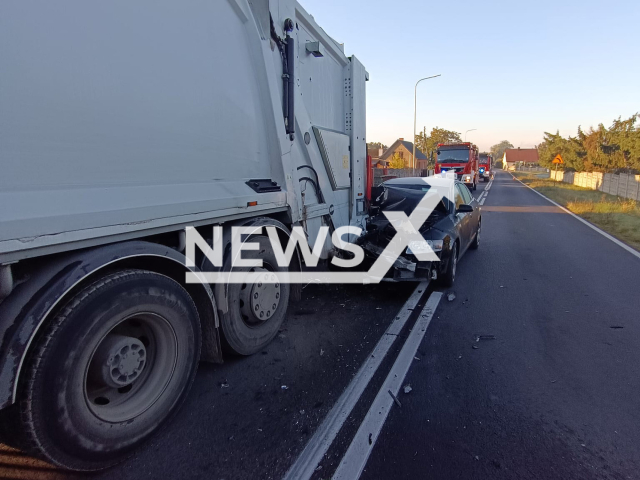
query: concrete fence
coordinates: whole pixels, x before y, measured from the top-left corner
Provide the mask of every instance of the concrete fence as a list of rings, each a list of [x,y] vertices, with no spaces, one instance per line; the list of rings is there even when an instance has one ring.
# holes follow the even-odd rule
[[[395,178],[416,177],[422,177],[431,176],[434,174],[434,170],[418,169],[391,169],[389,168],[383,169],[373,168],[374,175],[373,180],[373,185],[377,186],[387,180]]]
[[[550,170],[550,179],[564,182],[618,196],[635,200],[640,201],[640,175],[626,174],[613,174],[597,172],[567,172]]]
[[[533,172],[547,172],[548,169],[538,166],[516,166],[515,169],[516,171]]]

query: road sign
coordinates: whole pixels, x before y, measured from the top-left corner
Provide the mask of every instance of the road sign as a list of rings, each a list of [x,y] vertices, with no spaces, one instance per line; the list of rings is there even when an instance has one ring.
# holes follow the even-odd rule
[[[558,154],[554,159],[552,162],[554,164],[563,164],[564,162],[560,154]]]

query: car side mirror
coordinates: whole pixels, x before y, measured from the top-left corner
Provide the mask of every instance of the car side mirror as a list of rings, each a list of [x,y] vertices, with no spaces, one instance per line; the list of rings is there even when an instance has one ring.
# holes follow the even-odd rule
[[[470,213],[474,211],[474,210],[473,206],[466,204],[462,204],[457,208],[456,213]]]

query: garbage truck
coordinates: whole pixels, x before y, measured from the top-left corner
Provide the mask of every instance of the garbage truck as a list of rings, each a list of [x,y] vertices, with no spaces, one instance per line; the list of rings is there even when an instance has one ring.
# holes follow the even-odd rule
[[[199,3],[153,0],[97,2],[62,0],[57,2],[5,0],[0,8],[0,393],[0,440],[63,468],[82,471],[100,470],[124,459],[168,420],[184,401],[200,361],[222,362],[223,354],[249,355],[261,349],[277,334],[290,302],[300,298],[301,285],[259,281],[280,268],[265,230],[275,232],[284,245],[299,228],[311,246],[321,229],[369,228],[366,157],[365,90],[368,73],[357,57],[345,55],[343,45],[331,38],[295,0],[219,0]],[[253,283],[186,282],[186,275],[207,270],[236,271],[229,230],[247,228],[257,249],[243,254],[262,259]],[[191,262],[186,255],[189,228],[213,246],[213,229],[222,227],[222,264],[214,267],[200,250]],[[412,259],[399,259],[393,267],[404,271],[402,279],[430,274]],[[327,241],[314,250],[321,265],[344,253]],[[297,244],[289,271],[308,268]],[[372,245],[366,255],[375,257],[385,245]]]

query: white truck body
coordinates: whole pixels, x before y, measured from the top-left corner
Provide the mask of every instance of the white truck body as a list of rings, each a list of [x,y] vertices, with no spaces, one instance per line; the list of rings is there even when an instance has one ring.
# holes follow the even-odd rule
[[[11,433],[5,441],[62,467],[78,470],[100,470],[120,460],[157,430],[186,397],[199,361],[222,362],[222,350],[250,356],[272,341],[285,318],[289,300],[300,299],[301,286],[263,281],[282,268],[262,227],[272,227],[283,242],[300,225],[313,246],[318,232],[351,225],[366,230],[365,185],[365,68],[327,35],[295,0],[116,0],[105,2],[78,0],[7,0],[0,4],[0,432]],[[218,224],[227,235],[235,226],[250,227],[255,249],[248,249],[262,267],[252,268],[257,280],[216,284],[186,282],[186,275],[207,267],[205,259],[186,259],[187,227],[197,227],[208,242]],[[221,271],[246,272],[226,243]],[[328,234],[319,256],[327,260],[336,252]],[[298,253],[290,266],[293,271],[305,268]]]
[[[9,0],[0,4],[0,253],[0,264],[71,250],[240,218],[284,212],[294,225],[303,223],[312,243],[329,210],[335,227],[351,224],[365,228],[365,69],[355,57],[346,57],[341,46],[327,35],[295,0],[228,0],[175,2],[167,0],[115,1],[108,2]],[[270,32],[271,18],[277,35],[284,38],[283,24],[292,18],[295,47],[295,134],[293,140],[286,134],[283,113],[283,60]],[[276,181],[280,191],[257,193],[245,183],[252,178]],[[320,205],[313,188],[299,177],[314,177],[302,164],[315,168],[324,202]]]

